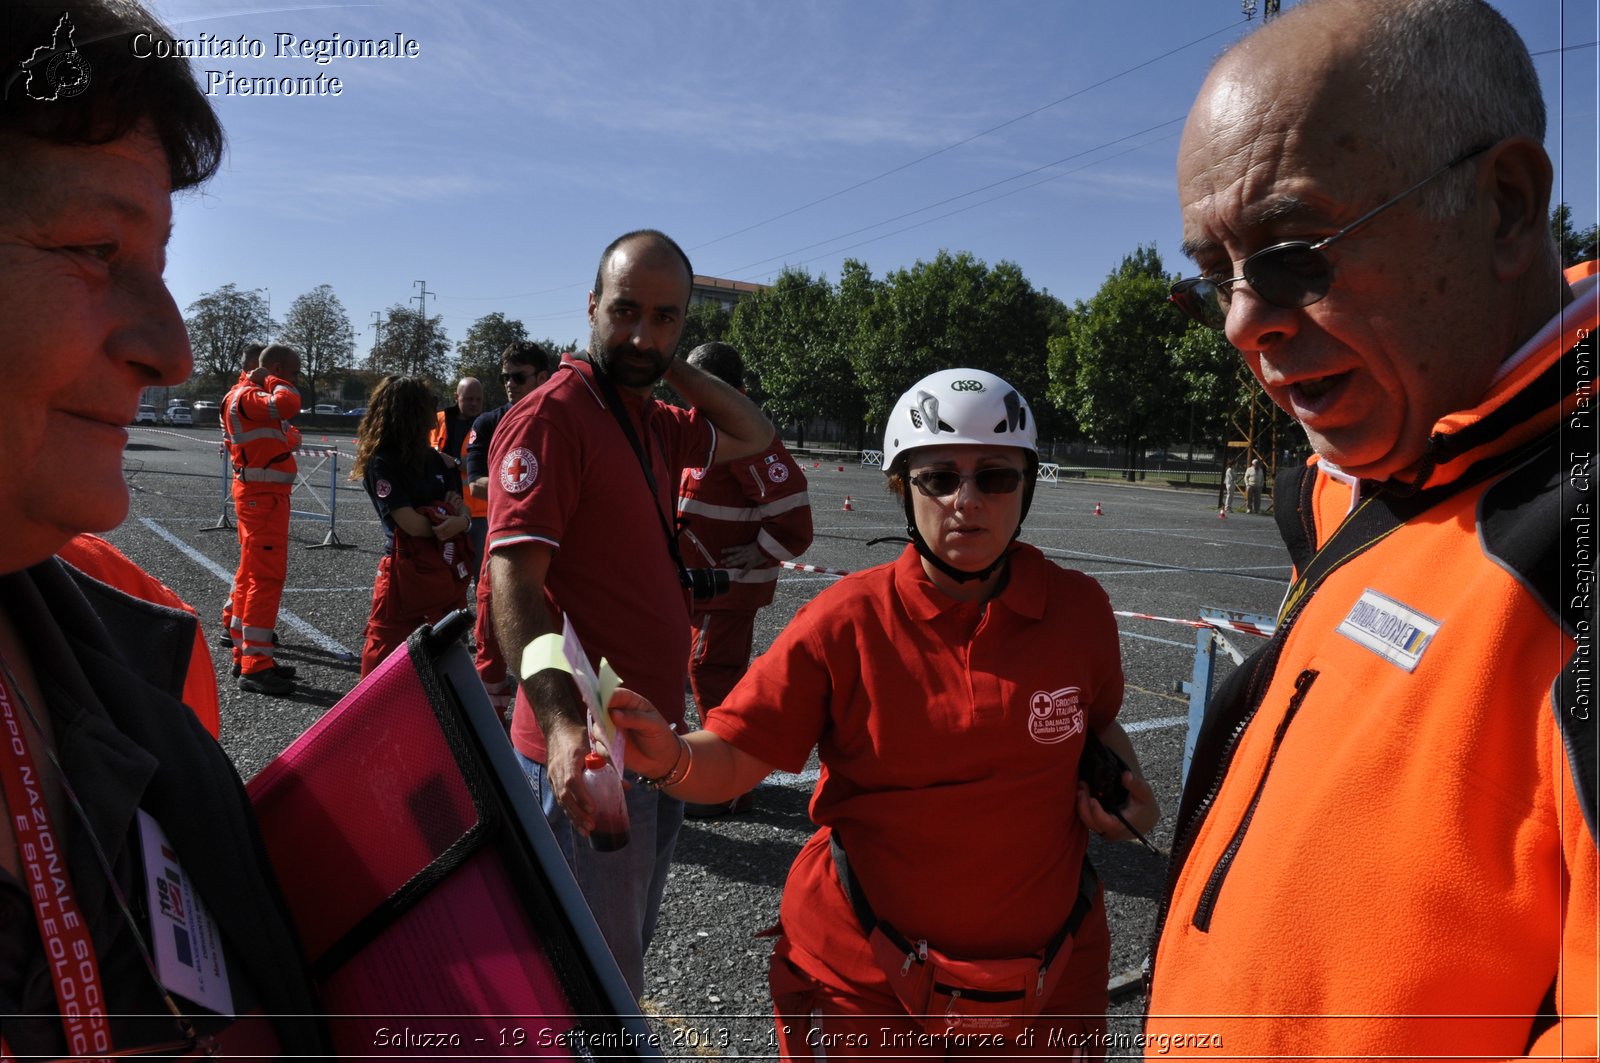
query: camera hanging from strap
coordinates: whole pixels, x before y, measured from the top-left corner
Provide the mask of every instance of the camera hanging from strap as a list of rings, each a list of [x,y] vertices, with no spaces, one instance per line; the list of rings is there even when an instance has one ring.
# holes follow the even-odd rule
[[[603,394],[605,406],[620,426],[637,459],[651,493],[652,507],[658,517],[666,542],[668,552],[678,572],[681,586],[688,587],[692,584],[678,549],[675,522],[670,522],[660,508],[660,492],[648,458],[633,426],[625,411],[622,397],[609,375],[590,357],[585,354],[584,359],[590,366]]]

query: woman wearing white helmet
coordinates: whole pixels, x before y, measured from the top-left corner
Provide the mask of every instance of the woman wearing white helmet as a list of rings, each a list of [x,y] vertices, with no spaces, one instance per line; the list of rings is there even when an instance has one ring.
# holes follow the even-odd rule
[[[846,577],[805,606],[698,733],[678,737],[638,695],[622,691],[612,703],[613,720],[630,734],[629,766],[683,800],[713,802],[744,792],[772,770],[801,771],[815,746],[823,767],[810,811],[819,829],[801,851],[787,878],[770,976],[780,1047],[785,1058],[931,1057],[992,1047],[997,1056],[1054,1055],[1092,1045],[1107,1003],[1109,942],[1101,892],[1085,858],[1090,831],[1116,841],[1153,828],[1159,810],[1116,717],[1124,690],[1117,635],[1107,596],[1090,577],[1060,568],[1017,539],[1037,475],[1036,425],[1027,401],[999,376],[958,368],[924,377],[895,404],[888,419],[883,452],[890,489],[904,501],[911,544],[897,561]],[[1081,788],[1078,764],[1091,731],[1133,768],[1120,777],[1132,795],[1119,822]]]

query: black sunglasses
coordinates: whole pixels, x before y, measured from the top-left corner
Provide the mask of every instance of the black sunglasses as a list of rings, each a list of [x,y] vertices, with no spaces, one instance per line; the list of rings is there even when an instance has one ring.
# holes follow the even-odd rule
[[[530,371],[520,371],[512,373],[503,373],[499,376],[503,383],[513,383],[520,386],[534,374]]]
[[[930,498],[943,499],[954,496],[963,482],[969,478],[954,470],[942,469],[921,472],[909,478],[921,493]],[[987,495],[1013,493],[1021,483],[1023,474],[1017,469],[1006,467],[990,467],[977,470],[970,478],[979,491]]]
[[[1201,276],[1182,279],[1172,286],[1168,300],[1201,325],[1223,331],[1231,298],[1229,289],[1244,281],[1263,301],[1286,310],[1311,306],[1327,296],[1334,278],[1333,267],[1324,251],[1335,242],[1359,229],[1381,214],[1455,167],[1488,150],[1489,144],[1472,149],[1456,158],[1320,242],[1290,241],[1268,247],[1247,257],[1238,276],[1219,280]]]

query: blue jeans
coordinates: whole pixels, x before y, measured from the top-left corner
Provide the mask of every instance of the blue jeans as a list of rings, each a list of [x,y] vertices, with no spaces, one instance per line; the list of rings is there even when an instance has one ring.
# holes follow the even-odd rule
[[[672,855],[684,815],[684,803],[643,786],[630,772],[632,787],[625,794],[630,820],[630,842],[619,850],[604,853],[593,850],[586,839],[575,833],[548,784],[544,766],[517,752],[518,761],[544,811],[556,839],[635,1000],[642,998],[644,958],[657,921]]]

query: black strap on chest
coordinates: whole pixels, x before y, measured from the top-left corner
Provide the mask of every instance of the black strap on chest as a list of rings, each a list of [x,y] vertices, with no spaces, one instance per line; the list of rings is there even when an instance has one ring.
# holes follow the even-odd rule
[[[606,407],[620,426],[638,461],[650,491],[652,507],[661,525],[669,554],[678,572],[681,586],[690,587],[690,579],[677,545],[676,522],[668,519],[661,509],[659,488],[650,463],[631,421],[627,415],[622,397],[609,375],[590,359],[586,359],[603,394]]]
[[[876,916],[850,863],[837,831],[830,829],[830,848],[838,877],[865,935],[869,937],[875,928],[881,928],[896,948],[909,952],[913,951],[913,944],[892,925]],[[1042,955],[1043,966],[1050,966],[1063,946],[1079,929],[1092,908],[1098,892],[1098,876],[1086,854],[1083,860],[1077,896],[1065,922],[1047,943]]]

